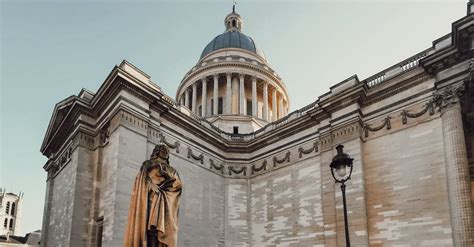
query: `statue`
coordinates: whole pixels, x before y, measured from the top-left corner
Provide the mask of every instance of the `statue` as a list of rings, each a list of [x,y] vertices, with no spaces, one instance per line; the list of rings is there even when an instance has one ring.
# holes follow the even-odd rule
[[[124,246],[129,247],[177,247],[178,220],[179,202],[182,189],[182,184],[177,171],[169,165],[169,150],[166,144],[160,143],[154,149],[149,160],[144,161],[136,178],[134,183],[129,210],[127,226],[125,233]]]

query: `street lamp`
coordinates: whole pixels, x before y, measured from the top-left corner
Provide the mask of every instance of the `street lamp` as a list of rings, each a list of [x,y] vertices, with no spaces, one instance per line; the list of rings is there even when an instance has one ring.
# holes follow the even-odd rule
[[[353,168],[353,159],[347,154],[343,153],[344,145],[338,145],[336,148],[337,152],[336,156],[334,156],[330,165],[332,175],[336,182],[337,183],[341,183],[341,188],[343,200],[344,220],[345,224],[345,228],[346,246],[350,247],[350,243],[349,234],[346,204],[345,189],[345,182],[350,180]]]

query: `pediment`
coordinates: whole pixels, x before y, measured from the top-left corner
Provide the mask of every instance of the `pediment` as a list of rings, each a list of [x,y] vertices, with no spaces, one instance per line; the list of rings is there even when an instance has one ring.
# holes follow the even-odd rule
[[[77,96],[69,96],[69,97],[63,100],[56,104],[52,114],[52,116],[48,125],[48,128],[44,138],[43,141],[40,151],[43,152],[46,147],[47,144],[56,132],[64,120],[66,116],[71,110],[73,105],[76,100]]]

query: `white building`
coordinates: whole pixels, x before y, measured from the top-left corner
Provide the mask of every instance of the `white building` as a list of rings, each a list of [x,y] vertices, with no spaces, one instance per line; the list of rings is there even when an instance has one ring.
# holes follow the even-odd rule
[[[0,189],[0,224],[1,222],[0,229],[0,235],[8,235],[6,234],[14,235],[20,232],[21,221],[22,205],[23,194],[21,193],[17,195],[13,193],[7,193],[5,189]]]

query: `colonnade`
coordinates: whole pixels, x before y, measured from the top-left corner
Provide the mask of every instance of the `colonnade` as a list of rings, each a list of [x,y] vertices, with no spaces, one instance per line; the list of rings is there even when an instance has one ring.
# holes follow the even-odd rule
[[[226,115],[244,115],[251,116],[262,119],[269,122],[274,121],[288,114],[288,101],[285,94],[281,90],[270,83],[257,77],[244,74],[227,73],[225,74],[216,74],[210,77],[204,77],[187,88],[179,96],[179,101],[181,105],[185,106],[198,115],[204,117],[223,114]],[[225,90],[221,89],[219,83]]]

